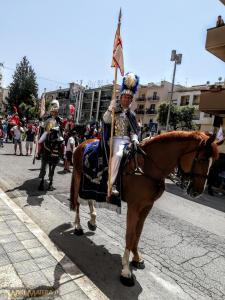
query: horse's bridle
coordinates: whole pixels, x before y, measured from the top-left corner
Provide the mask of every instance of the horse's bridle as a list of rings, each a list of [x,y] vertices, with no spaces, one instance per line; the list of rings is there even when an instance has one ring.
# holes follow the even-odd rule
[[[180,168],[181,172],[185,177],[186,179],[193,180],[195,176],[196,177],[201,177],[207,179],[208,177],[207,173],[206,175],[199,173],[194,172],[196,164],[197,163],[201,162],[199,163],[209,164],[209,157],[207,154],[207,158],[199,158],[199,154],[203,151],[206,146],[205,140],[201,140],[200,144],[194,149],[185,153],[181,155],[178,161],[178,165]],[[196,152],[196,154],[192,162],[191,170],[188,172],[184,172],[181,166],[180,161],[182,157],[190,153],[194,153],[192,152]]]
[[[178,166],[179,166],[182,173],[185,176],[186,180],[192,180],[193,182],[194,177],[202,177],[206,179],[209,176],[198,173],[194,172],[194,171],[196,164],[197,163],[202,162],[206,164],[207,163],[208,165],[210,156],[207,156],[207,158],[199,158],[199,155],[206,145],[206,144],[205,140],[201,140],[198,146],[194,149],[186,152],[181,155],[178,160]],[[191,168],[190,172],[184,172],[180,164],[180,161],[182,157],[193,152],[196,152],[195,158],[193,159]],[[164,175],[165,171],[165,170],[160,167],[152,158],[152,157],[148,155],[141,149],[142,154],[148,159],[152,161],[155,166],[161,171],[164,177],[166,177],[166,175]],[[156,180],[151,176],[144,174],[142,175],[148,177],[151,179]]]

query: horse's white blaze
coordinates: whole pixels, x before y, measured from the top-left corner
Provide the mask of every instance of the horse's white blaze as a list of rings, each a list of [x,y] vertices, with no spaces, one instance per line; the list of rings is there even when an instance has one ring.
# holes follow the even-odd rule
[[[122,266],[123,266],[121,274],[123,277],[127,277],[127,278],[131,277],[131,272],[129,266],[129,262],[130,250],[126,249],[125,250],[122,260]]]

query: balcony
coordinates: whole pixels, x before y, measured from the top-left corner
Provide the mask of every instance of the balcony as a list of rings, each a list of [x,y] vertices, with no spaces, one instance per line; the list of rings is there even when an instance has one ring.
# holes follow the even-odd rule
[[[149,101],[153,100],[154,101],[160,100],[160,97],[158,96],[151,96],[147,98]]]
[[[145,113],[144,109],[135,109],[135,113],[138,114],[144,114]]]
[[[222,89],[222,87],[218,87],[220,88],[215,88],[211,90],[207,91],[202,91],[200,98],[199,110],[206,113],[210,114],[217,115],[225,114],[225,89]]]
[[[225,62],[225,26],[221,26],[223,27],[217,27],[209,29],[208,29],[207,33],[206,46],[206,50],[207,50],[216,56],[220,59]]]
[[[146,99],[146,97],[144,96],[139,96],[141,97],[137,97],[136,100],[137,101],[145,101]]]
[[[152,114],[157,114],[157,110],[155,109],[146,109],[146,113],[149,114],[154,115]]]

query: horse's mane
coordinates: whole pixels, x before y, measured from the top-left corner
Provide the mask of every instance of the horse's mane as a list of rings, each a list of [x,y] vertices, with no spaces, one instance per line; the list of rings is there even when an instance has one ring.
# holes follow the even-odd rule
[[[207,141],[209,139],[209,135],[205,134],[204,132],[196,131],[189,131],[191,132],[185,131],[171,131],[173,132],[169,132],[161,134],[152,138],[148,138],[142,141],[140,144],[143,149],[147,148],[146,147],[156,143],[166,143],[176,141],[176,142],[181,141],[179,142],[187,141],[191,141],[195,140],[198,141],[203,140]],[[219,154],[218,149],[216,143],[212,143],[212,157],[217,159]]]

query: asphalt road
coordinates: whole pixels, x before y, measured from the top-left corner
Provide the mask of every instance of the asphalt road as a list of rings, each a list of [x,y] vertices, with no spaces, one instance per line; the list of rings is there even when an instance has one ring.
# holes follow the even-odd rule
[[[126,204],[123,204],[121,216],[105,209],[98,209],[97,214],[98,228],[95,233],[89,231],[86,225],[89,216],[87,207],[82,207],[81,216],[81,222],[86,234],[80,238],[73,235],[73,229],[74,213],[69,211],[69,193],[71,174],[64,174],[62,166],[57,167],[54,182],[56,189],[52,192],[38,192],[37,188],[39,181],[38,176],[40,164],[38,160],[34,166],[31,157],[13,155],[13,144],[7,144],[0,152],[0,186],[49,236],[59,248],[63,250],[94,283],[111,299],[225,299],[225,201],[224,197],[211,197],[205,194],[193,202],[172,183],[167,182],[167,191],[156,203],[146,221],[139,246],[145,261],[145,270],[132,270],[136,278],[136,285],[131,288],[125,287],[118,281],[121,269],[121,255],[124,249],[124,243],[126,216]]]

